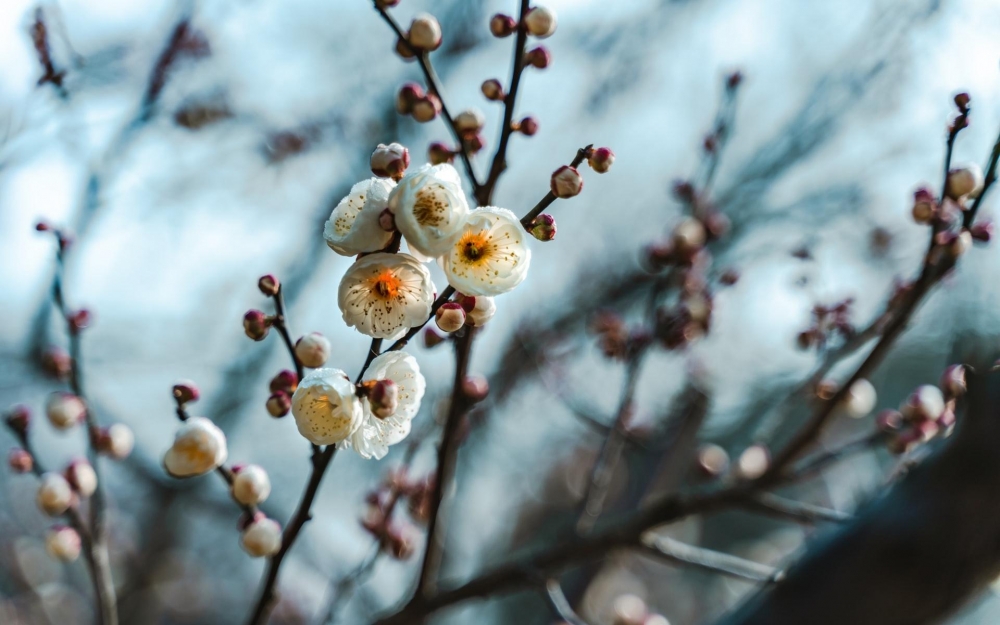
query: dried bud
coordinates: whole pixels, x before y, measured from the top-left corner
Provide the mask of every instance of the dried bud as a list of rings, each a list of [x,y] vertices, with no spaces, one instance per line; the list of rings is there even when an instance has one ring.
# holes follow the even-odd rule
[[[854,382],[849,389],[842,401],[840,408],[843,413],[852,418],[861,418],[867,416],[874,409],[877,399],[877,394],[875,388],[868,380],[861,378]]]
[[[455,154],[448,146],[441,142],[432,142],[428,149],[428,159],[431,164],[435,165],[452,162],[454,158]]]
[[[900,409],[905,419],[911,422],[917,422],[936,419],[945,411],[945,401],[941,390],[931,385],[922,385],[912,393]]]
[[[261,310],[250,310],[244,316],[243,324],[246,335],[254,341],[262,341],[267,335],[272,322]]]
[[[993,222],[989,221],[986,221],[977,223],[971,227],[970,234],[975,241],[987,243],[992,239],[994,228]]]
[[[271,491],[271,484],[267,472],[258,465],[250,464],[239,468],[238,470],[234,467],[234,477],[231,490],[233,498],[241,504],[248,506],[255,506],[266,500]]]
[[[13,447],[8,454],[8,465],[15,473],[27,473],[33,470],[34,462],[32,455],[24,449],[17,447]]]
[[[644,601],[636,595],[628,594],[618,596],[614,601],[613,606],[613,611],[614,615],[613,620],[613,625],[644,625],[646,619],[648,615],[648,610]]]
[[[96,472],[90,463],[83,459],[75,459],[65,469],[64,476],[69,484],[78,494],[84,498],[89,497],[96,491],[98,484]]]
[[[383,379],[375,382],[368,392],[368,399],[373,415],[378,418],[383,419],[393,415],[398,407],[399,392],[399,388],[391,379]]]
[[[421,13],[414,18],[411,24],[408,36],[409,43],[415,48],[422,51],[432,51],[438,49],[442,42],[442,34],[441,27],[437,19],[432,15],[425,13]]]
[[[583,181],[582,177],[574,167],[568,166],[562,166],[553,173],[550,180],[550,191],[558,198],[568,198],[576,196],[582,191],[583,185]]]
[[[69,331],[72,334],[76,334],[90,326],[92,319],[91,313],[86,309],[80,309],[70,314],[67,320],[68,321]]]
[[[705,444],[698,449],[697,456],[697,465],[707,476],[716,477],[725,473],[729,465],[729,457],[727,452],[720,446],[713,444]]]
[[[964,395],[967,389],[966,374],[966,370],[963,365],[957,364],[947,367],[942,375],[940,383],[940,388],[944,391],[944,395],[948,398],[956,398]]]
[[[68,392],[54,392],[49,396],[46,406],[46,414],[49,420],[55,428],[62,430],[70,429],[84,420],[86,415],[86,405],[80,397]]]
[[[983,173],[978,165],[970,163],[966,165],[953,168],[948,173],[946,189],[946,195],[950,198],[957,201],[965,197],[976,197],[981,192],[984,182]]]
[[[428,93],[424,97],[417,100],[413,103],[412,116],[417,122],[426,123],[435,119],[441,110],[441,105],[440,100],[436,95]]]
[[[529,229],[532,235],[539,241],[549,241],[554,240],[557,230],[555,218],[548,214],[541,214],[532,221]]]
[[[298,376],[294,371],[288,370],[282,370],[272,378],[269,384],[269,390],[272,392],[283,391],[289,394],[289,395],[295,391],[298,385]]]
[[[281,525],[273,520],[268,518],[261,513],[258,513],[242,532],[240,541],[243,549],[252,557],[269,557],[274,555],[280,550],[282,542]]]
[[[513,17],[503,14],[495,14],[491,19],[489,25],[490,30],[493,35],[498,38],[503,38],[509,36],[514,33],[517,27],[517,22]]]
[[[474,134],[479,132],[485,126],[485,115],[479,110],[474,108],[465,110],[456,115],[454,119],[455,129],[461,134]]]
[[[598,173],[605,173],[609,171],[615,160],[615,154],[609,147],[601,147],[592,150],[588,158],[588,163],[592,170]]]
[[[44,513],[50,516],[59,516],[67,511],[74,501],[74,496],[71,486],[63,476],[57,473],[45,473],[41,478],[41,482],[37,493],[36,500],[39,507]]]
[[[513,128],[526,136],[532,136],[537,133],[539,126],[536,118],[529,116],[515,123],[515,128]]]
[[[928,224],[932,222],[937,214],[938,210],[936,199],[931,191],[925,187],[920,187],[914,194],[914,203],[912,209],[912,214],[914,221],[920,224]]]
[[[269,414],[273,417],[278,418],[286,416],[291,411],[291,399],[289,393],[283,390],[276,390],[270,395],[266,402],[266,408]]]
[[[543,46],[538,46],[525,53],[524,60],[525,65],[534,67],[538,69],[546,69],[551,63],[551,55],[547,48]]]
[[[447,340],[447,338],[438,334],[432,327],[426,327],[423,333],[423,340],[425,348],[434,348]]]
[[[72,360],[68,352],[58,347],[50,346],[44,350],[41,356],[41,365],[44,371],[50,375],[58,379],[66,379],[70,375],[72,368]]]
[[[379,144],[373,152],[370,158],[371,171],[378,177],[387,177],[397,181],[401,179],[409,165],[410,161],[409,153],[407,148],[398,143],[387,144]]]
[[[488,381],[481,375],[472,374],[465,377],[462,383],[462,392],[467,398],[475,402],[482,401],[488,395],[489,389]]]
[[[133,449],[135,440],[133,431],[126,424],[116,423],[102,430],[98,438],[98,449],[103,453],[109,457],[116,460],[122,460],[128,457]]]
[[[331,350],[331,346],[329,340],[324,336],[317,332],[313,332],[298,339],[295,345],[295,353],[297,358],[304,366],[312,368],[318,368],[323,366],[329,358]]]
[[[505,97],[505,93],[499,80],[495,79],[488,79],[482,83],[481,88],[482,93],[488,100],[495,101],[502,101]]]
[[[954,97],[954,101],[956,106],[960,112],[967,112],[971,99],[968,93],[963,92],[958,94]]]
[[[472,306],[466,309],[466,324],[475,327],[482,327],[496,314],[496,305],[493,297],[489,296],[476,296],[474,297],[466,297],[463,306],[467,304],[468,300],[472,300]]]
[[[398,114],[407,115],[412,113],[414,104],[425,96],[424,89],[418,83],[408,82],[401,87],[398,93],[396,101],[396,107]]]
[[[692,217],[686,217],[674,229],[672,235],[673,246],[677,253],[684,257],[689,258],[697,252],[704,246],[707,234],[702,222]]]
[[[530,9],[524,19],[524,24],[529,34],[539,38],[547,38],[556,32],[557,20],[554,10],[541,6],[537,6]]]
[[[80,556],[82,542],[79,533],[72,528],[64,526],[55,526],[51,528],[46,536],[45,543],[47,553],[54,559],[64,562],[73,562]]]
[[[31,418],[30,410],[25,405],[15,405],[8,409],[4,414],[4,420],[8,427],[14,432],[20,435],[24,435],[27,433]]]
[[[438,309],[435,314],[436,325],[444,332],[449,333],[456,331],[464,326],[466,319],[466,313],[462,306],[456,302],[447,302]]]
[[[192,403],[198,400],[200,396],[200,392],[193,382],[185,380],[174,385],[172,390],[173,396],[176,402],[181,405]]]
[[[752,480],[760,477],[766,472],[770,464],[770,453],[766,446],[759,444],[754,444],[744,450],[737,460],[735,469],[738,476],[744,479]]]
[[[259,279],[258,284],[258,288],[265,296],[272,297],[277,295],[280,289],[280,282],[273,274],[266,274]]]

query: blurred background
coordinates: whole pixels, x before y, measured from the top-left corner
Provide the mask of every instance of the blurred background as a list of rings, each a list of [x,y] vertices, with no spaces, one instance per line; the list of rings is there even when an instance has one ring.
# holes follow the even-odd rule
[[[57,3],[4,0],[0,13],[0,407],[23,402],[40,414],[47,394],[63,385],[46,377],[37,365],[39,349],[67,341],[49,306],[55,244],[33,230],[40,217],[76,232],[65,281],[69,303],[95,314],[82,346],[88,395],[103,423],[125,422],[136,431],[137,449],[126,463],[104,463],[112,508],[112,548],[123,623],[238,623],[244,620],[264,564],[240,551],[236,509],[218,479],[170,480],[159,465],[177,426],[169,387],[180,378],[195,380],[204,396],[193,412],[212,418],[230,438],[230,460],[265,466],[275,486],[265,510],[284,523],[308,478],[308,447],[289,419],[273,420],[264,409],[269,377],[289,363],[276,338],[254,344],[242,334],[242,313],[267,304],[255,286],[260,274],[275,273],[285,285],[293,334],[322,331],[334,344],[331,366],[357,372],[370,342],[342,324],[335,291],[350,261],[329,251],[321,236],[322,222],[353,183],[368,176],[368,155],[378,142],[401,141],[420,165],[430,141],[450,139],[442,121],[419,125],[394,113],[395,89],[420,73],[393,53],[394,37],[367,0],[61,0]],[[795,0],[546,0],[560,17],[549,69],[526,73],[518,111],[540,119],[538,135],[514,137],[496,203],[522,215],[546,193],[550,174],[588,143],[613,147],[618,161],[607,176],[586,171],[583,195],[557,204],[558,239],[533,246],[532,270],[522,287],[497,299],[498,313],[475,343],[472,366],[503,390],[481,411],[463,448],[448,534],[447,578],[461,579],[519,549],[551,543],[563,536],[601,439],[553,389],[553,380],[597,414],[613,415],[623,368],[602,358],[583,331],[589,312],[604,306],[627,309],[629,297],[611,298],[601,285],[638,268],[639,249],[675,224],[682,209],[669,193],[674,180],[695,174],[727,73],[740,68],[746,77],[713,194],[734,227],[715,253],[717,265],[737,268],[741,280],[716,295],[711,333],[687,351],[653,355],[639,379],[636,425],[654,432],[694,367],[712,400],[702,437],[736,453],[764,432],[790,425],[775,421],[773,408],[811,372],[817,354],[797,349],[795,336],[809,325],[812,307],[852,297],[859,327],[881,310],[896,278],[911,278],[919,268],[927,232],[909,217],[913,189],[940,182],[945,131],[957,90],[973,95],[973,125],[957,141],[955,162],[984,162],[1000,125],[1000,6],[986,0],[799,2]],[[332,585],[368,555],[372,541],[360,526],[365,496],[400,459],[401,445],[380,463],[344,453],[335,459],[310,522],[283,569],[276,623],[313,623],[326,611]],[[932,296],[878,375],[879,407],[894,406],[917,384],[934,382],[962,341],[995,348],[1000,310],[997,246],[976,248]],[[35,479],[0,471],[0,623],[89,623],[89,592],[83,564],[58,565],[43,553],[47,522],[34,506]],[[571,589],[583,615],[605,624],[615,596],[635,593],[675,625],[709,622],[752,589],[751,585],[622,555],[582,573]],[[483,99],[478,86],[487,77],[507,82],[512,41],[492,38],[486,24],[494,12],[516,13],[516,2],[404,0],[393,12],[402,24],[424,9],[442,22],[445,45],[433,55],[453,112],[473,105],[487,113],[486,139],[495,141],[501,108]],[[813,529],[736,513],[674,525],[671,535],[778,564],[799,548]],[[408,596],[418,563],[384,558],[341,607],[339,623],[363,623]],[[803,498],[847,510],[877,490],[893,460],[881,451],[836,467]],[[536,591],[442,613],[438,623],[551,623],[557,620]],[[453,375],[451,351],[413,345],[430,388],[418,424],[433,421]],[[45,466],[60,466],[84,450],[83,432],[55,433],[40,419],[33,438]],[[45,12],[55,63],[65,70],[64,93],[45,83],[29,34],[38,6]],[[613,505],[628,508],[629,483],[650,477],[658,463],[655,446],[633,449],[616,478]],[[1000,598],[983,596],[951,622],[970,625],[1000,620]],[[161,85],[150,79],[179,22],[191,24]],[[533,339],[555,334],[555,353],[531,363]],[[830,441],[868,430],[870,423],[835,423]],[[432,443],[417,452],[415,472],[433,467]]]

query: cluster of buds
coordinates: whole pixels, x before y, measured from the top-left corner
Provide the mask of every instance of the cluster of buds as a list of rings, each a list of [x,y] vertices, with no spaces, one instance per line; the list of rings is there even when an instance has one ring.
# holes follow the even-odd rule
[[[823,348],[838,338],[847,339],[854,335],[855,328],[850,319],[854,298],[847,298],[831,305],[816,304],[812,311],[812,322],[809,328],[799,333],[797,341],[800,348],[807,349],[814,347]]]
[[[482,327],[496,314],[496,306],[494,298],[489,296],[472,296],[456,293],[452,300],[442,305],[435,313],[435,321],[438,328],[443,332],[450,334],[466,327]],[[425,342],[429,348],[442,343],[444,338],[430,329],[425,334]]]
[[[459,137],[462,144],[462,149],[471,154],[475,154],[485,147],[486,141],[482,132],[486,122],[484,113],[478,109],[472,108],[461,111],[454,118],[454,129]],[[442,151],[439,146],[436,151]]]
[[[490,31],[497,38],[507,37],[517,32],[518,28],[522,28],[530,35],[540,39],[547,38],[555,33],[557,25],[557,16],[553,10],[542,6],[536,6],[529,9],[520,25],[512,16],[504,14],[496,14],[491,17],[489,24]]]
[[[269,388],[270,394],[266,402],[266,408],[269,414],[276,418],[286,416],[289,412],[291,408],[291,398],[298,385],[298,377],[295,372],[288,370],[282,370],[272,378],[269,384]]]
[[[404,39],[397,41],[396,50],[401,57],[408,60],[414,58],[418,55],[436,50],[442,45],[442,30],[439,22],[434,16],[426,13],[421,13],[414,17],[408,30],[404,35]]]
[[[644,600],[635,595],[625,594],[617,597],[613,604],[613,625],[669,625],[668,620],[662,615],[650,612]]]
[[[925,186],[915,190],[912,215],[915,222],[934,226],[937,232],[934,240],[936,254],[947,254],[954,258],[959,257],[971,248],[973,242],[988,243],[993,236],[993,224],[988,221],[980,222],[967,229],[956,231],[952,228],[959,220],[961,212],[968,209],[966,199],[978,195],[982,188],[982,173],[978,166],[968,165],[950,170],[948,177],[948,186],[943,204],[938,202],[933,193]]]
[[[879,428],[889,435],[888,446],[891,451],[898,454],[906,453],[921,444],[928,442],[938,436],[949,436],[956,422],[955,407],[956,401],[966,390],[966,373],[963,365],[951,365],[944,371],[939,386],[925,385],[918,387],[903,403],[898,410],[886,410],[879,413],[877,420]]]
[[[410,156],[407,148],[397,142],[389,144],[379,144],[373,152],[370,158],[370,168],[374,175],[399,181],[405,173],[410,163]]]
[[[434,477],[411,480],[403,469],[389,472],[377,488],[366,495],[367,510],[362,523],[363,528],[378,541],[383,551],[400,560],[408,559],[414,554],[416,530],[410,522],[396,517],[395,512],[397,505],[402,501],[406,502],[410,518],[416,523],[424,524],[429,520]]]
[[[638,347],[646,344],[649,340],[649,334],[641,329],[629,329],[622,318],[616,313],[609,311],[598,311],[590,321],[587,330],[597,338],[597,347],[605,357],[615,360],[625,360]]]
[[[396,108],[399,114],[412,116],[414,120],[420,123],[425,123],[434,120],[440,113],[442,109],[442,104],[440,99],[435,93],[426,92],[418,83],[408,82],[401,87],[397,95]]]

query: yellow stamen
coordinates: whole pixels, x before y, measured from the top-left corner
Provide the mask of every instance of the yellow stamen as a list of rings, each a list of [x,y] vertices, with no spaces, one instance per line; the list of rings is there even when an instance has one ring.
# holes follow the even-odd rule
[[[487,236],[486,231],[478,232],[466,232],[457,243],[462,257],[467,262],[473,264],[480,264],[486,261],[490,250],[490,237]]]
[[[376,295],[385,300],[396,299],[402,282],[392,271],[387,269],[375,277],[370,280],[371,288]]]

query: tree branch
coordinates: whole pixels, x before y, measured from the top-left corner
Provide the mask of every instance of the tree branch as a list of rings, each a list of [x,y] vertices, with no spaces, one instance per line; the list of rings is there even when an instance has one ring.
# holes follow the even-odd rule
[[[783,572],[779,569],[731,555],[691,545],[663,536],[658,536],[648,533],[642,537],[643,552],[654,557],[671,563],[689,566],[732,577],[756,582],[775,583],[783,577]]]

